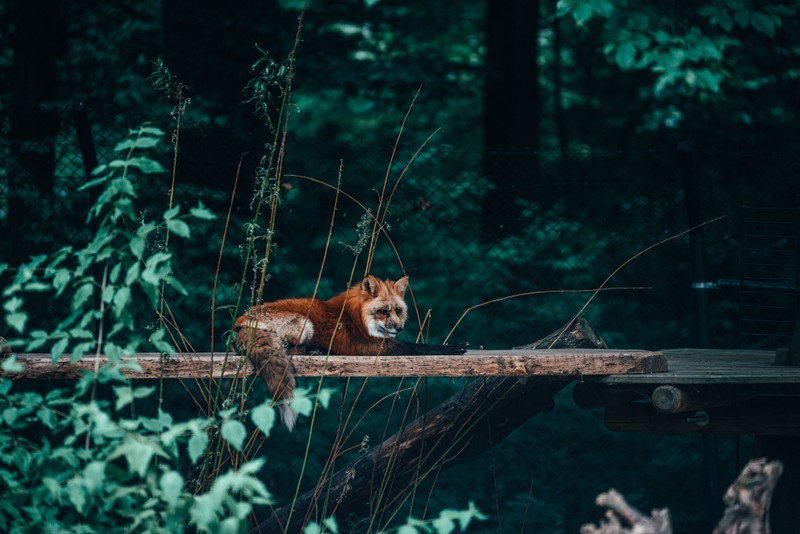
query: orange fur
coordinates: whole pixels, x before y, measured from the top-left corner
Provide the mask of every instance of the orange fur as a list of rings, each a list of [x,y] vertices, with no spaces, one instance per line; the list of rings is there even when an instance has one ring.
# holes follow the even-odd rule
[[[240,353],[247,354],[260,373],[280,410],[283,422],[291,431],[297,415],[289,404],[296,384],[290,356],[286,349],[301,348],[342,355],[415,354],[459,354],[464,352],[464,346],[435,346],[400,342],[393,338],[402,330],[407,318],[407,307],[403,299],[409,278],[403,277],[396,281],[384,280],[368,275],[365,279],[327,301],[308,298],[286,299],[254,306],[235,321],[236,345]]]

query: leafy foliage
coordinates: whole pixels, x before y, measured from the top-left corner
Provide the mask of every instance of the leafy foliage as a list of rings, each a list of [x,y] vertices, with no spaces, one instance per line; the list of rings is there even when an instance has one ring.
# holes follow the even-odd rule
[[[658,95],[671,88],[690,92],[695,90],[718,93],[722,82],[729,79],[731,74],[726,65],[730,59],[730,49],[743,46],[743,40],[739,33],[751,30],[773,39],[786,18],[796,16],[796,10],[786,5],[778,4],[760,6],[741,0],[718,0],[708,3],[699,3],[694,10],[685,10],[679,20],[669,6],[650,3],[631,5],[625,0],[559,0],[557,8],[559,16],[570,15],[578,26],[584,26],[594,19],[605,19],[604,30],[607,39],[603,52],[623,70],[647,70],[657,75],[654,87]]]
[[[164,132],[148,125],[135,129],[114,148],[120,157],[98,167],[81,189],[96,191],[96,199],[85,222],[95,230],[84,247],[65,246],[52,255],[40,255],[21,265],[12,281],[2,292],[6,324],[18,334],[9,343],[30,352],[48,346],[54,363],[68,352],[72,362],[94,353],[107,355],[110,363],[84,375],[75,385],[42,393],[16,388],[12,379],[0,378],[0,493],[0,530],[11,532],[33,530],[72,530],[79,526],[85,532],[149,531],[181,532],[189,526],[201,532],[240,532],[247,529],[254,507],[273,503],[272,496],[257,474],[265,464],[263,458],[241,462],[236,469],[222,469],[225,449],[242,456],[248,445],[249,425],[269,437],[277,417],[269,400],[246,412],[230,407],[211,416],[180,421],[164,410],[155,386],[132,386],[121,372],[138,370],[135,360],[125,360],[149,344],[162,353],[174,353],[165,327],[153,328],[146,338],[139,332],[135,302],[146,301],[152,313],[160,313],[167,291],[187,292],[174,275],[173,254],[167,247],[166,234],[188,240],[192,235],[191,221],[212,221],[216,216],[200,203],[185,213],[179,204],[168,209],[154,222],[136,210],[138,176],[165,173],[164,167],[147,152],[159,146]],[[449,533],[483,517],[472,504],[466,511],[446,510],[433,522],[410,519],[396,531]],[[293,401],[299,414],[309,416],[317,403],[327,408],[334,390],[320,387],[314,396],[308,388],[299,388]],[[52,327],[44,329],[45,320],[25,310],[32,296],[46,296],[66,317],[52,316]],[[136,403],[159,403],[155,417],[134,414]],[[306,532],[336,531],[336,521],[330,517],[323,525],[310,524]],[[6,373],[25,371],[12,355],[1,363]],[[203,478],[192,481],[185,478],[187,464],[199,468]],[[110,386],[110,398],[98,395],[98,387]]]
[[[158,222],[148,221],[135,210],[137,174],[163,173],[165,168],[141,151],[157,146],[164,132],[145,125],[135,130],[115,148],[123,156],[95,169],[94,178],[82,186],[99,190],[86,222],[95,228],[94,236],[82,249],[66,245],[51,256],[37,256],[21,266],[11,284],[3,290],[5,321],[19,336],[9,342],[30,351],[48,345],[54,362],[68,351],[73,362],[95,350],[109,357],[109,364],[86,374],[71,388],[49,390],[46,394],[14,389],[12,379],[0,378],[0,453],[3,459],[0,474],[0,530],[11,532],[34,530],[73,530],[78,524],[86,532],[109,532],[134,530],[180,532],[190,524],[204,532],[237,532],[245,529],[254,506],[269,504],[272,497],[256,475],[264,460],[246,462],[213,478],[206,492],[193,494],[179,468],[187,462],[197,464],[208,451],[209,434],[217,434],[235,450],[241,450],[247,429],[232,410],[219,414],[219,418],[197,418],[179,422],[161,408],[155,417],[124,417],[121,412],[144,398],[152,403],[156,387],[132,387],[120,371],[136,369],[135,360],[123,361],[123,357],[135,353],[145,342],[133,320],[132,305],[143,297],[157,310],[167,287],[186,293],[173,274],[172,255],[157,237],[168,232],[185,239],[192,236],[188,219],[211,220],[215,215],[199,204],[182,217],[180,205],[169,209]],[[25,312],[26,298],[45,293],[66,315],[49,330],[38,328],[44,321]],[[261,405],[252,412],[255,425],[267,434],[275,418],[271,406]],[[172,352],[172,347],[164,338],[164,328],[154,329],[147,341],[161,352]],[[97,384],[112,384],[112,400],[97,397]],[[12,355],[3,362],[4,372],[23,371]]]

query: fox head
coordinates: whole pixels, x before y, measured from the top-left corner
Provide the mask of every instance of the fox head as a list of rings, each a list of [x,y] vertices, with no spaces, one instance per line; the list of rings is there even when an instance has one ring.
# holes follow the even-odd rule
[[[361,317],[370,336],[382,338],[393,338],[403,330],[407,317],[407,306],[404,300],[405,291],[408,285],[408,277],[405,276],[396,281],[386,280],[381,280],[372,275],[369,275],[357,285],[362,293],[363,303],[361,310]]]

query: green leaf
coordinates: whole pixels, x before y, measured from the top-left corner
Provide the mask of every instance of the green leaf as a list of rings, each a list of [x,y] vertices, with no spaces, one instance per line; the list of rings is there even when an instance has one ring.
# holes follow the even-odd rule
[[[212,220],[216,219],[216,215],[202,204],[203,203],[199,201],[198,206],[190,209],[190,215],[197,219],[206,220]]]
[[[4,303],[3,307],[8,313],[13,313],[20,309],[24,302],[23,298],[17,297],[12,297]]]
[[[135,148],[150,148],[156,146],[160,141],[160,139],[156,137],[141,136],[134,139],[128,139],[120,142],[114,147],[114,151],[120,151]]]
[[[437,534],[450,534],[455,531],[456,526],[454,521],[448,518],[440,516],[432,522],[432,526]]]
[[[602,16],[607,18],[611,16],[615,9],[613,2],[610,0],[591,0],[593,11],[601,16]]]
[[[44,407],[37,411],[37,418],[46,426],[52,430],[54,430],[57,424],[56,413],[52,409]]]
[[[140,270],[139,264],[140,263],[136,262],[131,265],[126,274],[125,279],[125,285],[130,286],[136,281],[139,276]]]
[[[181,210],[181,206],[180,205],[176,205],[164,212],[163,219],[166,221],[172,220],[174,218],[179,214]]]
[[[5,423],[9,426],[13,426],[14,422],[16,421],[19,414],[19,410],[15,407],[9,407],[3,410],[2,416]]]
[[[721,76],[718,75],[707,69],[700,69],[695,72],[695,82],[697,86],[712,92],[719,92],[720,88]]]
[[[50,290],[51,286],[47,284],[40,282],[29,282],[24,286],[24,290],[30,292],[41,292]]]
[[[649,20],[646,14],[642,12],[634,12],[628,16],[628,26],[632,29],[641,32],[647,29],[649,25]]]
[[[328,530],[333,534],[338,534],[338,525],[336,520],[334,516],[332,516],[325,519],[323,523]]]
[[[57,270],[53,276],[53,287],[56,291],[56,296],[60,296],[63,291],[72,278],[72,273],[67,269],[62,268]]]
[[[51,361],[55,365],[59,358],[63,355],[67,348],[69,341],[68,337],[63,337],[53,345],[50,352],[51,354]]]
[[[124,286],[119,289],[114,295],[111,307],[115,317],[119,318],[125,310],[126,306],[130,303],[131,299],[131,292],[130,287]]]
[[[119,410],[133,401],[133,397],[131,387],[127,385],[123,386],[117,386],[112,388],[116,397],[115,408],[117,410]]]
[[[187,451],[190,459],[193,463],[197,463],[200,457],[205,453],[208,442],[208,435],[200,428],[194,430],[190,439],[189,439]]]
[[[133,236],[130,241],[128,245],[131,251],[135,258],[140,260],[144,253],[146,244],[145,239],[139,236]]]
[[[128,439],[125,445],[123,454],[128,464],[128,471],[137,473],[140,477],[144,477],[150,465],[151,461],[157,450],[155,446],[149,442],[140,441],[135,439]]]
[[[180,237],[186,238],[190,237],[190,227],[184,221],[177,219],[172,219],[167,221],[167,227],[169,231]]]
[[[635,46],[629,42],[627,42],[620,45],[617,49],[615,55],[615,60],[619,67],[624,70],[627,70],[634,66],[637,50]]]
[[[85,488],[90,495],[96,493],[101,487],[105,479],[105,473],[106,463],[101,461],[92,461],[85,467],[83,474],[83,480]]]
[[[774,38],[775,28],[775,22],[772,16],[759,11],[754,11],[750,16],[750,22],[755,30],[771,38]],[[778,23],[780,23],[780,19],[778,17]]]
[[[270,404],[268,400],[267,402],[263,403],[252,410],[251,418],[256,427],[266,436],[268,437],[274,425],[276,418],[275,409]]]
[[[2,370],[7,373],[20,373],[25,371],[25,366],[16,360],[16,356],[12,354],[12,355],[4,359],[2,363]]]
[[[140,420],[145,428],[151,431],[151,432],[160,433],[173,427],[173,419],[170,414],[159,409],[157,418],[140,417]],[[162,433],[162,443],[170,445],[175,436],[167,436],[167,440],[164,435]]]
[[[131,130],[131,135],[138,135],[161,136],[165,136],[164,131],[157,127],[149,126],[146,123],[135,130]]]
[[[221,435],[232,447],[238,451],[242,451],[245,439],[247,434],[245,426],[240,422],[236,420],[228,420],[223,423],[221,429]]]
[[[82,514],[86,501],[86,496],[84,486],[81,477],[73,477],[67,484],[67,493],[70,501],[78,512]]]
[[[134,157],[126,160],[114,160],[108,164],[110,168],[129,167],[135,167],[143,173],[148,174],[162,173],[167,170],[158,162],[150,158],[142,157]]]
[[[42,484],[44,488],[48,491],[50,499],[48,503],[55,503],[60,505],[61,501],[62,487],[60,483],[54,478],[46,476],[42,478]]]
[[[195,496],[193,505],[190,511],[191,522],[195,524],[200,531],[207,532],[213,532],[218,521],[217,514],[222,512],[222,499],[224,495],[219,493],[209,493]]]
[[[589,1],[585,0],[579,0],[573,11],[573,17],[575,21],[578,25],[584,25],[593,17],[594,13],[591,5]]]
[[[735,11],[734,19],[737,25],[743,29],[747,27],[750,21],[750,12],[746,8],[742,7]]]
[[[162,492],[162,496],[170,508],[174,508],[178,502],[183,491],[184,483],[183,477],[176,471],[168,471],[162,475],[159,481],[159,486]]]
[[[136,229],[136,235],[140,237],[147,237],[150,233],[156,229],[156,225],[153,223],[143,223]]]
[[[142,281],[153,286],[159,286],[166,276],[170,273],[171,269],[170,261],[171,253],[159,252],[148,258],[145,264],[145,268],[141,275]]]
[[[238,534],[242,530],[240,526],[240,520],[235,517],[226,517],[220,524],[217,531],[221,534]]]
[[[76,191],[83,191],[87,189],[91,188],[104,183],[111,177],[111,174],[107,174],[98,178],[92,179],[86,182],[77,188]],[[92,174],[94,175],[102,173],[106,168],[105,164],[93,170]]]
[[[178,279],[173,276],[168,276],[165,281],[171,287],[177,290],[181,294],[188,297],[189,293],[188,291],[178,280]]]
[[[78,288],[75,292],[72,299],[71,308],[74,311],[80,309],[93,294],[94,290],[94,286],[90,283],[85,283]]]
[[[70,361],[75,362],[81,360],[88,351],[92,350],[95,346],[95,341],[86,341],[77,344],[73,348],[70,355]]]
[[[336,388],[321,388],[317,396],[317,399],[322,407],[326,409],[328,408],[332,394],[336,392]]]
[[[126,177],[116,177],[112,182],[114,188],[117,193],[123,195],[136,198],[136,192],[132,182]]]
[[[103,289],[102,287],[101,298],[102,302],[106,304],[110,303],[114,295],[116,288],[112,285],[106,285]]]
[[[13,328],[19,333],[24,333],[25,326],[28,319],[28,314],[24,312],[17,312],[6,315],[6,322],[9,326]]]
[[[103,347],[103,352],[110,362],[119,363],[122,357],[126,354],[122,347],[115,343],[107,340]]]
[[[310,389],[304,388],[297,388],[294,393],[294,395],[290,402],[292,407],[297,413],[305,416],[309,416],[313,409],[314,404],[309,396]]]
[[[171,354],[175,352],[173,346],[164,340],[164,337],[166,333],[165,329],[163,327],[152,333],[148,340],[156,349],[159,352],[167,354]]]

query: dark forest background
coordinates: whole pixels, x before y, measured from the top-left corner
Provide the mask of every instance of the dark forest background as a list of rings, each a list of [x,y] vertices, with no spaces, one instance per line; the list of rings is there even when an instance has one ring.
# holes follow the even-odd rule
[[[335,186],[341,170],[341,189],[373,211],[387,175],[390,189],[401,176],[387,217],[388,231],[402,265],[385,238],[379,241],[372,272],[383,277],[410,275],[416,310],[404,338],[412,339],[430,309],[422,336],[441,343],[469,306],[521,292],[597,288],[618,266],[647,247],[709,220],[713,222],[653,249],[626,266],[609,284],[630,289],[602,293],[583,314],[611,347],[653,349],[690,346],[775,348],[786,343],[797,316],[800,136],[800,25],[797,2],[702,1],[643,3],[615,0],[461,1],[311,1],[303,13],[292,82],[281,195],[264,299],[311,294],[321,265],[336,195],[308,177]],[[189,102],[181,119],[175,197],[189,206],[200,200],[220,218],[197,229],[191,242],[178,243],[176,274],[191,294],[172,298],[171,307],[194,351],[209,350],[211,293],[216,286],[216,341],[221,344],[242,277],[245,224],[252,219],[252,191],[272,135],[244,90],[270,58],[278,70],[292,51],[304,1],[29,2],[18,0],[0,3],[0,255],[10,267],[90,235],[83,216],[93,197],[82,190],[92,150],[103,164],[130,129],[146,122],[175,133],[175,109],[150,79],[158,59],[186,86]],[[698,436],[618,435],[603,429],[601,412],[576,410],[567,392],[553,412],[530,421],[477,462],[447,470],[420,492],[431,512],[473,501],[491,519],[471,525],[471,531],[577,532],[581,524],[598,519],[593,497],[613,485],[642,509],[669,506],[679,533],[707,530],[714,508],[703,463],[718,459],[721,488],[733,479],[747,453],[748,437],[722,437],[710,447]],[[567,322],[584,304],[587,294],[554,293],[506,300],[469,312],[449,338],[475,347],[506,348],[534,341]],[[350,199],[340,197],[319,295],[329,296],[345,288],[355,263],[356,279],[364,274],[364,258],[353,256],[363,209]],[[291,435],[276,431],[268,442],[265,482],[281,504],[290,500],[306,435],[302,426]],[[304,488],[315,482],[335,425],[335,407],[321,414]],[[138,185],[143,210],[164,211],[170,176],[146,174]],[[353,434],[377,444],[383,431],[401,424],[383,401]],[[765,281],[796,292],[751,292],[739,288],[693,291],[692,282]],[[430,379],[421,394],[420,410],[463,388],[461,380]],[[223,223],[241,160],[240,178],[221,270],[216,269]],[[370,380],[364,408],[398,390],[398,380]],[[181,385],[168,391],[174,405],[198,412]],[[172,145],[165,141],[157,159],[172,169]],[[154,320],[143,308],[139,322]],[[54,312],[43,302],[42,317]],[[0,335],[11,335],[4,321]]]

